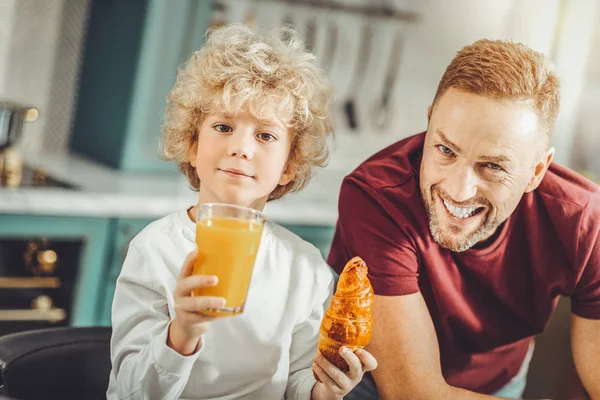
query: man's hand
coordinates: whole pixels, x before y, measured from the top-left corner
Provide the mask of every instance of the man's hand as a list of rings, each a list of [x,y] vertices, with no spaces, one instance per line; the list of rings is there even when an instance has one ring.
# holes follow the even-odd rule
[[[342,345],[339,350],[340,355],[344,358],[350,367],[349,371],[345,373],[338,368],[319,353],[315,359],[313,366],[313,371],[321,381],[316,384],[313,388],[311,399],[328,400],[340,400],[352,390],[362,379],[365,372],[374,370],[377,366],[377,362],[373,356],[367,351],[363,349],[357,349],[354,353]]]
[[[197,255],[197,251],[193,251],[186,259],[178,277],[176,287],[173,294],[174,296],[176,315],[175,319],[171,322],[167,339],[167,345],[182,355],[189,355],[194,353],[201,348],[202,344],[200,342],[201,336],[209,327],[209,322],[219,317],[210,316],[199,312],[200,309],[207,308],[219,308],[225,306],[225,299],[217,297],[209,297],[205,296],[195,297],[191,297],[191,291],[196,288],[216,285],[218,281],[216,276],[196,275],[192,275],[193,267]]]

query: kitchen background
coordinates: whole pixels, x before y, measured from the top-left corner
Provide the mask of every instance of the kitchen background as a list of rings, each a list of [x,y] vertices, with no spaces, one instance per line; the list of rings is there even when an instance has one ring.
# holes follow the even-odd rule
[[[68,325],[108,325],[114,285],[129,240],[151,221],[193,203],[196,197],[173,165],[159,160],[157,146],[166,95],[174,81],[178,65],[202,45],[205,28],[237,20],[267,29],[291,22],[318,57],[336,87],[336,138],[329,167],[317,173],[308,189],[267,205],[267,215],[317,245],[326,257],[337,214],[337,197],[342,177],[379,149],[426,128],[426,112],[444,69],[458,49],[482,37],[518,40],[548,55],[556,65],[562,84],[562,104],[554,135],[557,161],[595,179],[600,175],[600,136],[596,131],[600,117],[600,0],[176,0],[0,0],[0,133],[0,199],[0,334],[43,326]],[[576,398],[579,394],[568,343],[569,300],[563,300],[547,332],[538,339],[526,397]]]

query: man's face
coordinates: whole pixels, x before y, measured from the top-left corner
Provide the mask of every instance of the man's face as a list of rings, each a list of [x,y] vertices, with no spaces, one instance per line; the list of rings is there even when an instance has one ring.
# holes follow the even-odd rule
[[[535,189],[541,180],[552,158],[553,150],[547,151],[538,115],[530,104],[506,100],[495,100],[449,88],[437,101],[431,112],[420,171],[420,188],[425,207],[428,212],[432,236],[442,246],[456,252],[463,251],[491,237],[516,208],[524,193]]]

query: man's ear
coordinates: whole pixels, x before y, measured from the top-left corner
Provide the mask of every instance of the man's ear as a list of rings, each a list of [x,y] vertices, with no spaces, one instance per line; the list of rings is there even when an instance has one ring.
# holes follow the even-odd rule
[[[533,192],[540,184],[553,159],[555,152],[555,147],[550,147],[537,162],[534,168],[534,173],[531,179],[526,188],[525,193]]]

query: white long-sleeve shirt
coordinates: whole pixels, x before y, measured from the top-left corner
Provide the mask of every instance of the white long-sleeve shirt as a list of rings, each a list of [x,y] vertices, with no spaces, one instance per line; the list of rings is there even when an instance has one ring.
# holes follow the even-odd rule
[[[132,240],[118,280],[112,307],[112,327],[111,351],[112,369],[107,396],[108,400],[119,399],[309,399],[315,381],[310,367],[316,353],[320,323],[333,293],[334,275],[316,248],[282,227],[271,222],[266,223],[257,257],[244,313],[238,316],[213,321],[203,336],[203,347],[193,355],[183,356],[166,345],[169,322],[175,317],[173,293],[177,277],[186,257],[195,247],[195,225],[184,210],[153,222]]]

